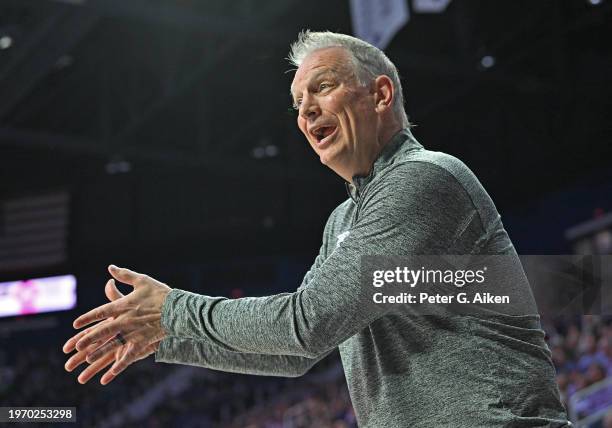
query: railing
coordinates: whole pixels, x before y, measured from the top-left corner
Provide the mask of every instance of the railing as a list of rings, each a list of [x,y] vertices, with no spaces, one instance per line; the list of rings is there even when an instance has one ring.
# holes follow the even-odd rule
[[[605,379],[579,391],[572,396],[569,401],[569,406],[570,420],[575,421],[575,426],[588,428],[593,424],[601,420],[608,412],[612,410],[612,375]]]

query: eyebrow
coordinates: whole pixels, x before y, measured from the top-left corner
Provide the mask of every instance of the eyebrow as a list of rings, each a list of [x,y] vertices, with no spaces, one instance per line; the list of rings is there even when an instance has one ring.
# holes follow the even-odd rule
[[[337,77],[339,73],[336,69],[330,68],[326,69],[316,73],[308,82],[307,80],[307,86],[309,85],[314,81],[321,78],[321,76],[325,75],[326,74],[331,74],[335,77]],[[293,101],[293,106],[296,107],[295,97],[293,93],[292,88],[290,88],[290,95]]]

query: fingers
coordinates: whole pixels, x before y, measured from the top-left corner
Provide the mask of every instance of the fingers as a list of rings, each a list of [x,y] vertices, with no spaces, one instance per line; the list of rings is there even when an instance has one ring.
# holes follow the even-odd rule
[[[64,353],[69,353],[73,351],[76,347],[76,343],[85,335],[89,333],[95,328],[98,326],[92,326],[80,332],[68,340],[64,345],[62,349]],[[113,320],[114,318],[113,319],[112,317],[107,320],[103,321],[104,322],[108,322]]]
[[[105,323],[101,323],[95,326],[91,331],[86,334],[76,342],[76,348],[79,352],[83,350],[93,343],[103,341],[109,338],[114,336],[121,331],[121,321],[117,320],[113,320]]]
[[[159,341],[147,345],[141,352],[137,352],[131,342],[123,348],[118,348],[115,352],[115,364],[101,377],[100,382],[102,385],[106,385],[116,378],[116,377],[130,365],[135,362],[146,357],[156,351]],[[123,361],[118,364],[117,361]],[[116,363],[117,367],[114,367]]]
[[[125,297],[117,288],[115,280],[134,286],[147,276],[132,271],[111,265],[108,270],[115,279],[111,279],[105,284],[105,293],[110,302],[86,313],[77,318],[73,324],[74,328],[81,328],[97,321],[101,322],[80,332],[68,340],[61,349],[67,354],[75,349],[78,351],[65,363],[65,369],[70,372],[86,361],[91,364],[78,376],[79,383],[84,384],[106,367],[114,362],[112,368],[105,373],[99,381],[104,385],[108,384],[122,371],[135,361],[148,355],[156,349],[150,345],[143,350],[139,352],[133,342],[128,342],[126,345],[113,337],[120,331],[120,322],[113,319],[121,313],[121,308],[124,304],[117,301]]]
[[[65,354],[72,352],[75,348],[77,343],[82,337],[93,329],[93,327],[91,327],[87,329],[80,332],[71,338],[64,344],[62,349]]]
[[[98,307],[82,315],[76,319],[73,323],[74,328],[77,329],[83,327],[92,323],[93,322],[116,316],[120,313],[119,301],[114,301]]]
[[[102,376],[100,380],[101,385],[106,385],[116,378],[117,375],[113,374],[109,368]],[[114,357],[115,357],[115,361],[116,361],[121,358],[121,357],[125,351],[125,347],[124,347],[116,349]]]
[[[105,292],[106,296],[111,302],[119,299],[125,296],[117,289],[115,281],[111,279],[106,283],[105,288]]]
[[[110,265],[108,268],[110,274],[116,279],[126,284],[134,286],[140,280],[145,276],[139,273],[130,270],[125,268],[120,268],[114,265]]]
[[[68,353],[72,352],[75,348],[76,343],[86,334],[92,331],[96,326],[92,326],[82,331],[76,335],[71,338],[64,344],[62,349],[64,353]],[[110,279],[105,286],[105,293],[107,297],[111,302],[119,299],[124,296],[117,288],[114,280]],[[114,318],[110,317],[109,319],[102,322],[110,321]]]
[[[127,368],[130,364],[136,360],[136,347],[133,342],[128,342],[126,346],[125,350],[122,356],[118,359],[115,362],[111,367],[109,371],[115,376],[117,375]]]
[[[114,380],[117,375],[114,374],[109,370],[101,377],[100,382],[102,385],[106,385],[112,381],[113,380]]]
[[[87,362],[91,364],[101,358],[108,353],[112,353],[123,346],[125,342],[121,342],[117,336],[113,337],[101,346],[89,353],[86,358]]]
[[[77,378],[81,384],[88,382],[91,378],[111,364],[111,368],[102,375],[99,383],[106,385],[131,364],[155,352],[159,341],[150,344],[142,348],[129,339],[124,327],[124,333],[127,338],[122,342],[113,337],[121,331],[121,325],[126,326],[124,322],[115,319],[124,312],[129,302],[122,298],[127,297],[118,290],[115,280],[134,286],[141,283],[147,276],[130,270],[110,265],[108,269],[113,278],[108,281],[105,286],[105,293],[110,302],[83,314],[74,321],[74,328],[81,328],[95,322],[102,321],[96,325],[91,326],[72,337],[63,345],[63,351],[67,353],[78,350],[65,364],[66,371],[71,371],[85,362],[90,363]],[[140,321],[147,323],[150,317],[156,320],[154,315],[139,317]]]
[[[115,362],[108,372],[116,376],[127,368],[131,364],[142,359],[156,351],[159,341],[155,341],[142,348],[140,348],[132,342],[129,341],[122,356],[118,359]]]
[[[64,366],[66,371],[71,372],[77,367],[87,360],[86,359],[89,352],[93,352],[99,345],[99,343],[92,344],[88,349],[76,353],[68,359]]]
[[[78,352],[69,358],[64,367],[67,372],[71,372],[80,365],[86,360],[86,352]]]
[[[94,363],[90,365],[79,375],[77,379],[79,383],[83,384],[87,382],[95,375],[110,364],[115,360],[115,355],[112,353],[106,355],[101,359]]]

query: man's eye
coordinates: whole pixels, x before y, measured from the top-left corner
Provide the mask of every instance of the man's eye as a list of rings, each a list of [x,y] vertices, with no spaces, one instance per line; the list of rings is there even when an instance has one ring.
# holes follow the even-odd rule
[[[331,85],[327,83],[321,83],[319,86],[319,91],[321,91],[330,87],[331,87]]]
[[[299,110],[299,109],[301,105],[302,101],[303,100],[299,99],[295,101],[293,107],[295,110]]]

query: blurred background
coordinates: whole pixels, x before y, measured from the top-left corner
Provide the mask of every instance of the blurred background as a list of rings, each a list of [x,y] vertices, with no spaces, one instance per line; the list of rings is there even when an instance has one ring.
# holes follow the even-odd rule
[[[0,406],[78,406],[78,426],[201,427],[356,427],[338,355],[329,356],[303,378],[287,379],[236,375],[191,367],[156,364],[150,358],[134,365],[109,386],[78,385],[75,373],[66,374],[61,346],[72,335],[71,322],[76,316],[105,301],[106,265],[113,263],[146,273],[177,288],[226,297],[259,296],[295,290],[318,252],[325,219],[347,197],[342,180],[320,163],[297,128],[288,89],[294,73],[285,58],[299,31],[306,28],[356,34],[380,45],[399,69],[414,136],[427,148],[456,155],[475,172],[493,199],[520,254],[612,254],[612,0],[487,1],[483,0],[328,1],[182,0],[0,0]],[[612,321],[606,313],[598,315],[553,317],[543,320],[563,397],[579,426],[612,428]]]

